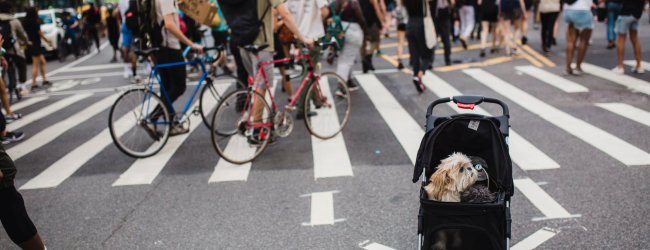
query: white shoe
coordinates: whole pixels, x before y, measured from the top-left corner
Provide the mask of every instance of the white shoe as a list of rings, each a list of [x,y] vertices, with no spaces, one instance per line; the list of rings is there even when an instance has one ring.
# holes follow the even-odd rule
[[[124,67],[124,71],[123,75],[124,79],[128,79],[131,73],[129,67],[127,66]]]
[[[616,66],[618,67],[613,68],[612,71],[613,72],[617,74],[623,75],[625,73],[624,68],[620,67]]]
[[[638,67],[640,68],[635,68],[631,71],[634,73],[639,74],[643,74],[645,73],[645,69],[642,67]]]

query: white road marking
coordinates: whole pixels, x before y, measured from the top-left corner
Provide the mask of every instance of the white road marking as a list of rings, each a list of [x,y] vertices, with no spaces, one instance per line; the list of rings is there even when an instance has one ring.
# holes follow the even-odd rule
[[[124,68],[124,64],[122,63],[113,63],[109,64],[106,64],[92,65],[75,67],[67,69],[66,72],[76,72],[85,71],[96,70],[113,69],[117,69]]]
[[[372,71],[371,74],[375,75],[380,74],[392,74],[400,72],[400,70],[396,69],[377,69],[379,70]],[[364,74],[363,71],[352,71],[352,75],[359,75]]]
[[[117,94],[113,94],[93,104],[87,108],[80,111],[76,114],[48,127],[26,140],[6,151],[14,160],[14,161],[47,144],[69,130],[74,128],[84,122],[111,106],[117,97]]]
[[[78,95],[74,95],[58,101],[34,112],[24,116],[20,119],[15,121],[7,126],[13,130],[17,130],[25,126],[30,124],[35,121],[47,116],[54,114],[58,111],[71,105],[81,100],[91,96],[91,94],[80,94]]]
[[[509,149],[512,160],[523,170],[532,170],[555,169],[560,168],[560,165],[520,135],[513,129],[509,129]],[[461,95],[463,94],[445,81],[431,72],[427,72],[423,78],[423,82],[429,90],[439,97],[448,97]],[[448,105],[458,112],[469,113],[474,113],[487,116],[493,116],[490,114],[480,107],[476,107],[473,111],[460,109],[452,103]]]
[[[371,241],[367,240],[359,244],[359,248],[360,247],[366,250],[395,250],[395,249],[375,242],[368,243]]]
[[[525,73],[539,80],[557,88],[562,90],[567,93],[588,92],[589,90],[585,87],[579,84],[549,72],[537,67],[530,65],[532,66],[521,66],[515,67],[515,69]]]
[[[204,124],[201,120],[190,122],[189,132],[181,135],[174,136],[169,138],[165,146],[156,154],[147,158],[142,158],[135,161],[111,186],[142,185],[146,185],[152,183],[175,153],[196,128]],[[208,106],[216,105],[216,99],[208,98],[204,104]],[[216,89],[221,92],[226,90],[228,86],[222,85],[215,85]],[[189,109],[190,111],[196,109],[200,103],[199,104],[198,98]]]
[[[16,111],[30,106],[34,104],[38,103],[47,99],[49,98],[47,97],[34,97],[30,98],[27,98],[21,101],[11,105],[12,111]]]
[[[122,76],[123,72],[106,72],[102,73],[85,74],[75,75],[66,75],[50,77],[47,79],[50,81],[57,81],[66,80],[81,79],[90,78],[103,77]],[[53,87],[56,87],[57,83],[53,83]]]
[[[106,128],[96,136],[84,143],[61,158],[38,175],[20,187],[21,190],[32,189],[53,188],[59,185],[73,174],[87,162],[101,152],[105,148],[113,142],[108,128]],[[130,113],[126,113],[115,123],[118,125],[125,125],[130,126],[124,123],[130,120]],[[117,134],[118,137],[129,130],[123,129],[121,134]],[[136,124],[130,124],[131,127]]]
[[[209,183],[236,181],[247,181],[252,166],[251,162],[238,165],[239,164],[234,164],[223,159],[219,159],[212,174],[209,179]],[[247,158],[252,155],[254,155],[256,150],[255,148],[251,148],[246,138],[242,136],[232,136],[225,149],[225,155],[232,155],[237,154],[237,159]],[[271,85],[271,89],[275,95],[276,86],[279,78],[274,78],[273,84]],[[266,95],[267,102],[270,101],[268,94]],[[230,86],[229,84],[224,86]]]
[[[595,105],[602,108],[629,119],[650,127],[650,112],[646,111],[624,103],[596,103]]]
[[[376,77],[375,75],[369,74],[356,75],[356,77],[359,83],[393,133],[407,154],[412,164],[415,164],[417,154],[424,131],[423,127],[420,123],[416,122]]]
[[[545,217],[532,220],[556,219],[561,218],[571,218],[580,216],[578,215],[572,215],[566,210],[558,203],[547,193],[533,181],[529,177],[524,179],[518,179],[514,180],[514,184],[517,189],[528,198],[529,201],[543,213]]]
[[[314,179],[322,178],[345,176],[353,176],[353,173],[350,159],[342,132],[340,132],[334,137],[327,140],[320,139],[312,135],[311,137],[314,166]],[[311,110],[317,112],[317,115],[310,118],[313,122],[313,126],[333,127],[337,127],[338,119],[335,106],[331,109],[316,109],[313,106]],[[329,79],[321,78],[320,85],[327,100],[335,100],[330,92]],[[331,125],[327,125],[329,122]]]
[[[305,195],[301,196],[304,197],[311,196],[311,217],[310,222],[301,224],[304,226],[331,225],[335,224],[333,223],[344,221],[344,219],[335,219],[334,215],[333,194],[339,191],[329,191],[327,192],[318,192]]]
[[[636,61],[634,60],[626,60],[625,59],[624,64],[632,67],[632,68],[636,67]],[[646,71],[650,71],[650,63],[645,61],[641,61],[641,67],[645,69]],[[633,69],[629,69],[629,72],[633,71],[631,70]]]
[[[513,101],[522,107],[560,128],[616,159],[628,166],[637,165],[650,165],[650,154],[601,129],[574,117],[548,104],[500,79],[493,75],[481,69],[466,69],[464,72],[483,84]]]
[[[645,81],[637,78],[626,75],[622,75],[615,73],[608,69],[586,63],[582,63],[582,68],[585,72],[596,76],[613,82],[624,86],[633,91],[640,92],[650,96],[650,82]]]
[[[52,71],[47,73],[46,76],[49,77],[59,73],[60,72],[66,71],[71,68],[85,61],[94,56],[97,56],[96,50],[92,50],[94,51],[90,53],[81,58],[78,59],[70,63]],[[106,42],[100,46],[100,50],[103,49],[109,45],[109,44],[110,43]],[[41,80],[43,79],[39,77],[40,81]]]
[[[509,249],[514,250],[531,250],[536,248],[557,234],[558,232],[550,228],[544,227],[521,241]]]

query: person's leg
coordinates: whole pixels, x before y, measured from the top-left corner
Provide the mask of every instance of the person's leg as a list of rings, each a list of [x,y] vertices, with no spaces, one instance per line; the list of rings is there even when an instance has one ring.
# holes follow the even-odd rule
[[[541,24],[541,33],[542,49],[547,53],[550,42],[550,35],[549,31],[550,29],[549,25],[550,15],[549,13],[542,13],[540,14]]]
[[[630,32],[630,40],[632,44],[634,50],[634,54],[636,61],[635,71],[639,71],[642,67],[641,62],[641,47],[638,35],[638,30],[636,29],[631,29]]]
[[[480,37],[481,37],[480,42],[481,40],[481,54],[480,52],[481,57],[484,57],[485,55],[485,50],[487,45],[487,41],[490,28],[490,22],[488,21],[481,21],[482,31]],[[493,38],[494,36],[494,31],[493,33]]]
[[[625,46],[626,34],[622,33],[624,34],[617,34],[616,38],[617,40],[617,68],[619,68],[619,70],[624,68],[624,56]]]
[[[7,116],[9,116],[13,114],[12,110],[11,109],[8,92],[7,88],[6,88],[4,80],[0,77],[0,97],[2,104],[2,105],[6,112]]]
[[[581,63],[582,63],[586,55],[586,52],[589,45],[589,41],[591,36],[592,30],[593,29],[585,29],[579,32],[580,39],[580,42],[578,50],[578,54],[576,62],[576,69],[580,71],[582,71],[581,67]]]
[[[336,73],[343,78],[344,81],[348,82],[350,79],[350,73],[355,61],[359,56],[359,51],[362,47],[364,38],[363,36],[363,32],[359,24],[355,23],[344,23],[344,26],[350,25],[346,34],[345,43],[341,52],[340,52],[337,60]]]
[[[38,70],[40,66],[40,56],[32,56],[32,81],[31,86],[32,88],[36,88],[38,87],[37,82]]]
[[[405,31],[398,30],[397,32],[398,44],[397,50],[398,64],[398,68],[402,70],[403,66],[401,59],[402,59],[405,40],[405,35],[406,37]]]
[[[39,68],[44,85],[45,84],[49,84],[49,81],[47,81],[46,70],[46,60],[43,54],[42,53],[39,57],[40,62],[39,67]]]
[[[98,53],[100,50],[100,43],[99,38],[98,31],[96,27],[91,27],[91,32],[92,38],[93,38],[96,45],[97,51]]]
[[[578,32],[573,25],[574,24],[569,24],[566,35],[566,68],[565,68],[567,73],[571,74],[572,72],[571,65],[573,61],[574,51],[577,38]]]
[[[617,18],[621,8],[622,8],[622,4],[613,2],[608,2],[606,8],[607,6],[607,32],[608,48],[613,48],[616,38],[615,26]]]
[[[35,226],[31,220],[26,210],[24,200],[20,194],[13,185],[8,187],[0,187],[0,210],[0,219],[10,239],[22,249],[31,250],[41,250],[45,249],[44,243]],[[3,164],[13,164],[13,161],[9,160],[3,160]],[[1,158],[8,158],[2,149],[4,156],[0,157]],[[1,133],[7,133],[4,129]]]
[[[445,64],[447,65],[451,65],[451,25],[451,16],[449,12],[447,11],[443,11],[441,10],[439,14],[440,15],[440,19],[439,19],[441,24],[440,27],[441,29],[439,34],[442,36],[441,39],[443,43],[444,48],[444,52]]]
[[[510,55],[511,53],[511,47],[512,47],[511,43],[512,39],[510,37],[510,30],[511,22],[509,19],[505,18],[500,20],[501,33],[503,37],[506,54],[506,55]]]

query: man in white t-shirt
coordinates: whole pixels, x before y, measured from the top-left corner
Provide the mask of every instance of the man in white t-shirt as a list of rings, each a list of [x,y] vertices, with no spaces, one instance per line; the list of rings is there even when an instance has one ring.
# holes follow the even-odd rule
[[[323,20],[329,16],[329,6],[327,0],[287,0],[285,3],[289,11],[292,15],[301,33],[308,39],[316,41],[323,37],[325,34],[323,24]],[[305,114],[303,114],[303,105],[306,93],[311,83],[310,81],[306,87],[302,89],[301,96],[297,103],[297,119],[303,119]],[[318,68],[318,64],[320,60],[320,53],[322,48],[316,42],[314,48],[310,52],[311,59],[315,67]],[[309,112],[308,116],[316,115],[316,112]]]

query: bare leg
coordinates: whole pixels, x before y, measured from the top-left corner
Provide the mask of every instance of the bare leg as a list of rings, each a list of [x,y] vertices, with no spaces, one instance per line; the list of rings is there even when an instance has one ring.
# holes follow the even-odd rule
[[[573,60],[574,51],[577,37],[577,31],[574,27],[573,24],[570,24],[567,30],[566,38],[567,42],[566,47],[566,68],[565,68],[567,73],[572,73],[571,66],[571,64]]]
[[[46,67],[45,69],[46,60],[44,56],[45,55],[40,55],[40,62],[39,67],[40,71],[43,81],[43,82],[47,82],[46,75]]]
[[[485,50],[487,42],[487,37],[489,33],[490,23],[487,21],[481,21],[481,25],[482,29],[481,34],[481,49],[484,50]]]
[[[625,42],[626,38],[626,34],[617,34],[617,59],[617,67],[620,68],[624,68],[624,62],[623,64],[624,58]]]
[[[2,105],[5,110],[7,115],[12,115],[13,113],[10,105],[8,92],[4,82],[2,78],[0,78],[0,87],[1,99]]]
[[[591,29],[586,29],[580,32],[580,42],[577,59],[576,64],[576,69],[582,71],[581,67],[581,63],[582,63],[585,57],[592,31]]]
[[[405,32],[403,31],[398,31],[397,34],[398,40],[397,55],[399,60],[401,60],[403,53],[403,48],[405,41]]]
[[[40,62],[40,58],[37,56],[33,56],[32,59],[33,64],[32,65],[32,88],[38,87],[37,86],[37,79],[39,66]]]
[[[633,46],[635,59],[636,59],[636,68],[634,68],[638,70],[641,69],[641,48],[637,30],[630,30],[630,39]]]
[[[500,20],[502,34],[507,55],[510,55],[512,46],[511,44],[512,40],[510,36],[510,21],[508,20],[502,20],[501,22]]]

